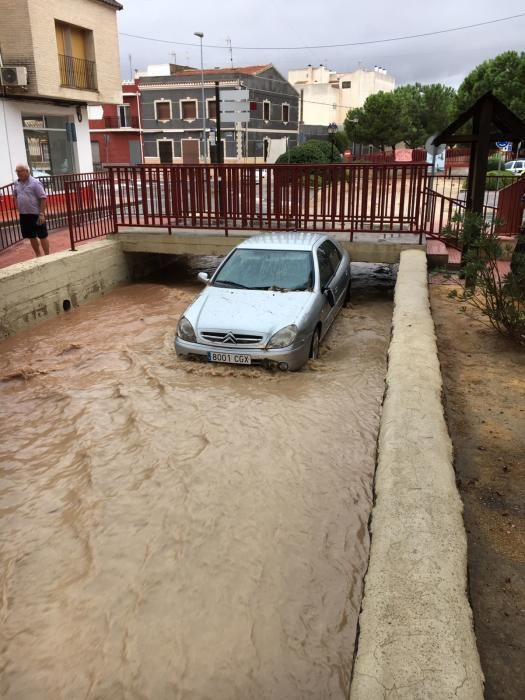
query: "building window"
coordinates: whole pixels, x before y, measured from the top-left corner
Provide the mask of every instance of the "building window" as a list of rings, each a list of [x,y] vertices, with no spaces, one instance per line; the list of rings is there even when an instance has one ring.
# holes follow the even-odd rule
[[[118,109],[119,115],[119,127],[131,127],[130,108],[129,104],[125,104],[123,105],[119,105]]]
[[[181,103],[181,118],[184,120],[193,120],[197,118],[197,100],[182,100]]]
[[[208,99],[207,102],[207,108],[208,118],[211,119],[216,119],[217,117],[217,108],[216,101],[213,97],[213,99]]]
[[[22,115],[22,124],[26,149],[27,161],[35,176],[52,175],[71,173],[75,171],[73,150],[74,132],[75,125],[66,116]]]
[[[282,107],[282,120],[285,124],[289,122],[289,105],[287,104],[283,104]]]
[[[263,104],[263,118],[266,122],[270,120],[270,107],[271,103],[268,101],[264,101]]]
[[[61,86],[80,89],[97,90],[97,84],[93,48],[93,33],[88,30],[56,21],[55,27]]]
[[[165,100],[160,101],[155,101],[155,117],[157,121],[171,121],[171,101]]]
[[[351,87],[351,81],[342,81],[341,86],[342,89],[350,89]]]

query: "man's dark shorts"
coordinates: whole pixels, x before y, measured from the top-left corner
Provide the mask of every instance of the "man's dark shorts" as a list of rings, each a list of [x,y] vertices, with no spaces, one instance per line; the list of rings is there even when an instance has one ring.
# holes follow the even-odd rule
[[[37,237],[40,239],[48,238],[48,233],[46,224],[37,225],[38,215],[34,214],[20,214],[20,225],[23,238],[31,239]]]

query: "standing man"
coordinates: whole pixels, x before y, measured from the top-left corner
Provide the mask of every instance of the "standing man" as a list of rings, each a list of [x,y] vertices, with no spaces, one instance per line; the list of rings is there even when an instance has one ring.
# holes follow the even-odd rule
[[[34,252],[36,256],[41,256],[39,240],[44,254],[49,255],[48,231],[47,230],[45,212],[47,200],[47,195],[40,181],[30,175],[29,167],[25,164],[17,164],[16,169],[18,180],[14,186],[14,194],[17,208],[19,212],[21,230],[23,238],[29,239]]]

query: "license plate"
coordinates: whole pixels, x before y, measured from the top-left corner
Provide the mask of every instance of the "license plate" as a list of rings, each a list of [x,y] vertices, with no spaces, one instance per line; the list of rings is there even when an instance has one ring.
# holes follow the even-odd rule
[[[218,352],[213,351],[208,353],[208,361],[211,362],[226,363],[246,365],[251,365],[251,356],[246,354]]]

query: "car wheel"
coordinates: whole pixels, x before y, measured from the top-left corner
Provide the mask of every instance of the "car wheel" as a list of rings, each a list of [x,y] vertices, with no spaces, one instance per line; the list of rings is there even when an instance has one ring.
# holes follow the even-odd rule
[[[313,334],[311,344],[309,358],[316,361],[319,357],[320,347],[320,329],[317,327]]]

